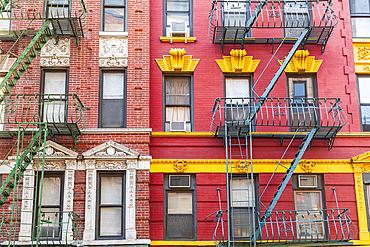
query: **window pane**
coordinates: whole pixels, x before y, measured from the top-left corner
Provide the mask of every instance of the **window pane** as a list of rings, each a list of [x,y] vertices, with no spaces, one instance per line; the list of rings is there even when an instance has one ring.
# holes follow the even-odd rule
[[[42,203],[41,201],[42,206],[55,205],[59,205],[60,203],[60,198],[61,182],[61,178],[59,177],[44,177],[43,181],[42,198]],[[41,194],[41,189],[40,192]]]
[[[123,177],[108,177],[102,176],[101,179],[101,185],[100,189],[101,197],[101,203],[102,205],[107,204],[122,204],[122,191]]]
[[[191,214],[193,213],[192,206],[192,193],[191,193],[190,193],[170,192],[172,193],[168,193],[168,214]]]
[[[360,102],[360,103],[364,104],[365,103],[370,103],[370,77],[358,77],[359,86]]]
[[[251,215],[252,213],[252,209],[244,208],[232,208],[231,210],[232,214],[233,226],[233,237],[238,238],[245,237],[249,237],[250,235],[250,228],[252,221]]]
[[[190,104],[190,78],[186,77],[179,77],[177,78],[166,78],[166,104],[170,104],[174,105],[179,104]]]
[[[116,127],[119,128],[124,127],[124,116],[125,112],[124,105],[124,101],[122,100],[103,100],[102,102],[101,117],[101,127],[112,128]]]
[[[112,5],[123,6],[124,4],[124,0],[106,0],[104,1],[105,5]]]
[[[361,106],[361,115],[362,121],[363,131],[370,131],[370,106]]]
[[[44,94],[65,94],[66,82],[66,72],[45,72],[45,79],[44,90]]]
[[[103,76],[103,99],[124,99],[124,74],[122,73],[104,73]]]
[[[189,11],[189,1],[173,0],[168,0],[167,3],[167,11]]]
[[[253,188],[251,182],[251,180],[244,179],[234,179],[236,178],[232,179],[232,189],[231,187],[232,193],[232,207],[253,207],[255,203],[254,202],[252,192],[253,194]]]
[[[51,18],[65,18],[69,17],[69,8],[62,4],[58,5],[55,4],[48,7],[48,17]]]
[[[124,31],[124,8],[104,8],[104,17],[105,15],[104,24],[104,31]]]
[[[60,212],[60,208],[42,208],[41,211],[41,237],[55,238],[59,238],[60,230],[60,219],[61,215]]]
[[[353,37],[370,37],[370,27],[369,29],[370,23],[370,18],[356,18],[352,17],[351,19],[352,29],[352,33]]]
[[[167,228],[166,226],[167,233],[167,237],[170,238],[193,238],[194,232],[194,215],[190,214],[191,215],[167,215]]]
[[[317,191],[318,192],[297,192],[296,190],[295,194],[296,198],[296,210],[317,210],[321,209],[321,192]]]
[[[225,80],[226,94],[226,98],[233,98],[250,97],[250,92],[249,87],[250,89],[249,82],[249,78],[226,78]],[[244,100],[238,99],[240,100],[233,99],[235,100],[227,100],[226,104],[244,104],[249,102],[249,100]]]
[[[166,107],[166,121],[190,121],[190,107]]]
[[[55,100],[56,101],[45,102],[43,105],[44,109],[43,116],[43,120],[50,123],[58,123],[65,122],[65,117],[66,113],[65,110],[66,102]]]
[[[188,27],[189,25],[189,13],[167,13],[167,25],[170,26],[171,22],[185,22]]]
[[[350,7],[351,13],[368,13],[370,11],[369,0],[350,0]]]
[[[100,236],[120,236],[122,235],[122,231],[121,227],[122,223],[122,208],[120,207],[111,207],[109,208],[101,208],[100,211]]]

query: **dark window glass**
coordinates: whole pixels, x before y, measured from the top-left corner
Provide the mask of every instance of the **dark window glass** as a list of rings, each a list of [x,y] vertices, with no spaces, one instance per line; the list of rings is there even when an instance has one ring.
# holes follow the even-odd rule
[[[126,110],[125,103],[125,72],[103,71],[102,76],[101,94],[100,121],[100,127],[107,128],[121,128],[125,127]]]
[[[98,239],[120,238],[124,238],[124,202],[125,198],[124,191],[124,173],[113,174],[99,174],[98,206],[98,219],[99,219],[97,224],[98,228]]]
[[[196,238],[196,214],[195,210],[196,206],[195,193],[195,176],[190,176],[190,188],[187,182],[182,188],[181,184],[177,184],[176,187],[170,187],[170,176],[165,174],[165,193],[166,197],[165,234],[165,239],[181,239],[188,240]],[[189,175],[184,175],[184,180],[189,180]],[[183,180],[178,178],[181,176],[176,176],[176,179]]]
[[[102,24],[103,22],[102,27],[103,31],[125,31],[125,4],[124,0],[105,0],[103,1],[102,16],[103,17]]]
[[[360,103],[361,118],[362,130],[365,131],[370,131],[370,81],[370,77],[366,76],[358,76],[359,97]]]
[[[370,37],[370,28],[369,30],[370,22],[370,5],[369,0],[350,0],[351,21],[352,29],[352,33],[353,37]]]

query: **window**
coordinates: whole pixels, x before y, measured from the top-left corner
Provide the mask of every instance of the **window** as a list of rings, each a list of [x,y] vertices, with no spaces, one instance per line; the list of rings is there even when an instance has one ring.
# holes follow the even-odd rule
[[[284,25],[286,28],[284,29],[285,35],[285,37],[292,38],[298,38],[301,34],[303,32],[304,28],[310,26],[309,13],[309,7],[308,3],[304,2],[288,2],[284,4]]]
[[[292,126],[291,131],[296,131],[298,126],[301,126],[298,131],[310,131],[312,127],[310,126],[314,126],[318,120],[318,114],[319,113],[315,112],[314,105],[316,102],[311,98],[314,98],[316,94],[316,84],[315,80],[314,75],[291,75],[287,76],[288,84],[288,94],[291,99],[290,104],[290,121]]]
[[[370,131],[370,94],[369,96],[370,88],[370,77],[368,76],[357,76],[358,82],[359,99],[360,109],[361,121],[362,131]]]
[[[324,222],[325,217],[323,210],[323,193],[322,195],[323,187],[323,182],[322,175],[308,175],[294,175],[292,179],[293,184],[294,196],[294,207],[297,212],[296,215],[296,224],[297,238],[306,239],[324,239],[324,232],[325,227]]]
[[[352,36],[355,37],[370,37],[370,28],[369,30],[370,22],[370,5],[369,0],[350,0],[351,21],[352,29]]]
[[[43,82],[41,88],[43,96],[40,100],[43,101],[41,105],[43,108],[42,113],[42,117],[43,121],[55,123],[65,122],[66,120],[67,108],[66,110],[67,99],[65,95],[67,91],[68,79],[68,70],[43,70],[42,77]]]
[[[186,24],[188,36],[192,36],[192,0],[164,0],[164,36],[169,37],[170,35],[171,27],[172,23],[179,25],[178,21],[179,22],[183,22]]]
[[[57,32],[57,33],[66,34],[70,34],[70,24],[69,20],[70,16],[71,8],[70,4],[71,0],[46,0],[45,13],[48,19],[49,18],[54,19],[53,24],[54,27]]]
[[[165,175],[165,220],[164,231],[165,239],[169,240],[174,239],[192,240],[196,239],[196,197],[195,193],[196,185],[194,175],[179,175]]]
[[[124,226],[125,210],[125,190],[124,183],[125,185],[124,173],[117,173],[111,174],[113,173],[103,173],[99,174],[98,189],[97,208],[98,212],[97,229],[97,239],[123,239],[125,236]]]
[[[165,131],[192,131],[192,95],[191,97],[192,87],[191,76],[164,76],[165,92],[165,96],[164,100],[165,110]]]
[[[40,188],[41,183],[39,183],[36,206],[40,200],[41,195],[41,212],[40,217],[41,227],[41,231],[40,235],[41,239],[46,238],[58,239],[61,237],[62,225],[62,215],[63,207],[62,209],[63,201],[63,173],[51,172],[45,172],[44,174],[42,191]],[[36,213],[40,209],[38,205],[36,208]]]
[[[243,121],[247,119],[249,113],[249,109],[250,85],[250,77],[225,77],[225,97],[227,98],[225,104],[227,121]]]
[[[125,24],[126,26],[125,19],[126,13],[125,4],[125,0],[103,0],[102,3],[102,11],[101,15],[102,19],[101,22],[102,28],[101,26],[102,31],[125,31]]]
[[[255,209],[256,205],[255,201],[255,193],[253,193],[253,189],[252,182],[250,177],[237,177],[239,176],[230,178],[230,202],[230,213],[232,228],[232,238],[235,240],[251,237],[250,236],[253,232],[253,208]]]
[[[231,2],[225,1],[227,2],[222,3],[223,18],[224,18],[223,22],[225,27],[245,27],[247,22],[250,18],[250,7],[249,3],[243,2]]]
[[[126,126],[126,86],[125,71],[103,70],[101,74],[100,97],[100,106],[99,123],[100,127],[105,128],[122,128]]]
[[[11,28],[11,21],[8,19],[11,18],[11,10],[10,8],[11,4],[7,4],[9,5],[4,9],[3,9],[1,14],[0,15],[0,31],[9,31]]]

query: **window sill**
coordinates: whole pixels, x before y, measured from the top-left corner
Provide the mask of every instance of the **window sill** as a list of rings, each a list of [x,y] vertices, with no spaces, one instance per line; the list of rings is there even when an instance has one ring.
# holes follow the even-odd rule
[[[109,246],[116,245],[150,245],[151,243],[152,242],[148,239],[132,239],[130,240],[94,240],[90,242],[84,241],[83,245],[96,246],[111,245]]]
[[[99,35],[100,37],[105,36],[115,36],[128,37],[128,32],[118,32],[106,31],[103,31],[99,32]]]
[[[172,40],[173,43],[185,43],[185,37],[173,37]],[[171,38],[169,37],[160,37],[160,41],[163,42],[165,42],[170,43]],[[187,43],[194,43],[196,41],[196,37],[187,37]]]
[[[370,43],[370,37],[368,38],[352,38],[353,43]]]

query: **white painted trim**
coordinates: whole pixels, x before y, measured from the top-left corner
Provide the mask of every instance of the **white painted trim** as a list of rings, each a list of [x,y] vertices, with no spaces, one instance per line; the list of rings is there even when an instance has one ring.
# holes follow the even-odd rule
[[[151,244],[151,240],[149,239],[136,239],[134,240],[95,240],[91,242],[87,243],[84,242],[83,245],[102,245],[100,246],[109,245],[149,245]]]
[[[99,34],[99,36],[124,36],[128,37],[128,32],[122,32],[118,31],[120,32],[104,31],[100,31]]]
[[[101,128],[97,129],[87,129],[81,132],[81,134],[106,134],[117,133],[121,133],[125,134],[125,133],[129,134],[133,133],[134,134],[140,133],[145,134],[150,134],[152,133],[152,129],[150,128],[137,128],[139,129],[131,128],[119,128],[121,129],[115,128]]]

